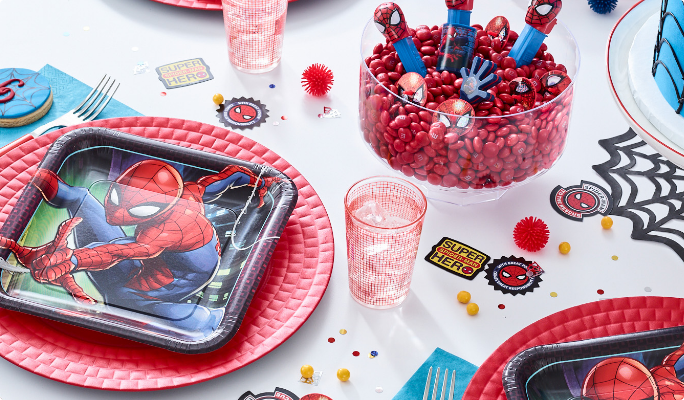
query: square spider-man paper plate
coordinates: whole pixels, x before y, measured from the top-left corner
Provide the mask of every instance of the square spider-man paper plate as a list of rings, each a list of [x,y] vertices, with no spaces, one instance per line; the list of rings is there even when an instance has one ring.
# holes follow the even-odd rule
[[[238,329],[297,199],[297,189],[288,177],[275,169],[228,157],[193,150],[103,128],[83,128],[63,135],[50,148],[0,231],[0,267],[0,306],[92,329],[183,353],[202,353],[217,349],[231,339]]]
[[[684,384],[680,379],[684,378],[684,327],[669,328],[581,341],[533,347],[520,353],[509,361],[503,372],[503,381],[506,397],[510,400],[564,400],[573,399],[592,400],[615,399],[674,399],[684,397]]]

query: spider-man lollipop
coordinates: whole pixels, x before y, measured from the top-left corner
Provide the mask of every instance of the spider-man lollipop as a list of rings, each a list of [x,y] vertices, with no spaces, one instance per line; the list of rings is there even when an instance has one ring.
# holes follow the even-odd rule
[[[445,0],[448,8],[448,22],[443,27],[441,44],[438,53],[438,60],[436,68],[439,71],[447,71],[459,74],[461,69],[471,64],[474,52],[477,31],[470,26],[470,17],[474,0]]]
[[[403,65],[406,72],[415,72],[419,74],[423,77],[427,74],[427,70],[411,38],[408,34],[408,28],[402,11],[398,5],[392,2],[387,2],[379,5],[376,9],[374,15],[374,21],[377,28],[393,45]]]
[[[532,0],[527,12],[525,20],[526,25],[510,52],[510,57],[514,58],[518,67],[529,64],[535,56],[544,40],[556,24],[556,18],[562,7],[562,0]]]

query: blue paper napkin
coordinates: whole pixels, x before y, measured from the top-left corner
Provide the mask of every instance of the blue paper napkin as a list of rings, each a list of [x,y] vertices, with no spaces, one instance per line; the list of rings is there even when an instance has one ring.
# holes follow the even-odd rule
[[[422,399],[424,394],[427,376],[430,367],[433,367],[430,385],[430,390],[429,399],[431,399],[437,367],[440,367],[440,377],[437,392],[437,398],[440,398],[444,377],[445,368],[448,368],[448,381],[445,394],[445,399],[447,398],[451,384],[451,379],[452,371],[456,370],[456,382],[454,392],[454,400],[461,399],[468,384],[477,370],[476,366],[440,348],[437,348],[419,368],[395,396],[392,400],[418,400]]]
[[[48,64],[38,71],[49,80],[53,93],[53,104],[51,108],[45,116],[34,123],[20,127],[12,128],[0,128],[0,148],[43,125],[58,118],[77,106],[85,99],[93,88],[52,66]],[[137,116],[143,115],[118,101],[114,97],[96,119],[103,119],[116,117]],[[99,81],[92,83],[96,86]]]

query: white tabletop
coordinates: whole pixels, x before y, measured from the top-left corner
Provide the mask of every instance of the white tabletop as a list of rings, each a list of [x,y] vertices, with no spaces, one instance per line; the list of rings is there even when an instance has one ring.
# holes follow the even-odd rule
[[[521,188],[509,191],[500,201],[465,207],[431,202],[426,218],[410,295],[400,308],[375,312],[352,301],[347,286],[343,196],[352,183],[367,176],[391,173],[370,154],[359,133],[358,120],[359,37],[379,0],[299,0],[288,7],[283,60],[277,70],[263,75],[240,74],[229,65],[221,12],[182,9],[145,0],[0,0],[0,67],[19,67],[37,70],[47,63],[93,86],[106,71],[123,82],[116,98],[145,115],[175,117],[219,125],[211,98],[218,91],[227,98],[245,96],[261,100],[271,112],[268,122],[255,130],[241,132],[283,156],[311,182],[328,210],[336,239],[335,267],[326,295],[307,323],[288,341],[257,362],[228,375],[185,388],[157,392],[129,393],[95,391],[50,381],[0,359],[0,397],[5,400],[46,399],[193,399],[210,398],[234,400],[247,390],[259,393],[283,386],[301,396],[314,391],[339,399],[390,399],[437,346],[479,366],[503,341],[534,321],[569,307],[605,298],[646,295],[679,297],[681,292],[682,260],[667,246],[630,239],[632,222],[616,216],[612,231],[602,230],[599,216],[578,223],[561,217],[550,207],[549,194],[556,185],[578,185],[583,178],[609,187],[590,167],[609,158],[596,141],[621,134],[628,129],[611,96],[606,77],[606,42],[613,25],[637,0],[621,0],[614,13],[604,16],[593,13],[584,1],[566,1],[560,17],[577,38],[582,56],[568,144],[562,159],[549,173]],[[494,290],[481,275],[469,282],[426,263],[422,259],[444,235],[462,241],[494,257],[517,255],[536,261],[546,270],[540,287],[526,296],[511,296]],[[152,68],[163,64],[202,56],[215,76],[213,81],[166,91]],[[549,246],[535,255],[519,250],[512,241],[512,230],[517,221],[532,214],[545,220],[551,231]],[[302,71],[312,63],[325,63],[335,74],[335,85],[327,98],[315,99],[306,95],[299,84]],[[442,0],[400,2],[410,25],[442,23],[446,15]],[[486,24],[491,16],[526,7],[526,0],[477,0],[472,22]],[[298,382],[300,365],[311,364],[324,375],[318,388]],[[471,318],[455,298],[459,290],[468,290],[482,311]],[[325,105],[341,112],[341,119],[318,119]],[[351,370],[351,380],[343,385],[334,375],[341,366]],[[153,71],[133,76],[133,66],[146,60]],[[564,240],[573,245],[570,255],[562,256],[556,248]],[[522,21],[512,21],[513,29],[521,31]],[[380,353],[374,360],[366,356],[373,349]],[[345,337],[338,334],[342,327],[349,332]],[[361,352],[360,358],[350,355],[356,350]],[[379,394],[374,391],[378,385],[385,390]],[[332,345],[328,337],[338,338]]]

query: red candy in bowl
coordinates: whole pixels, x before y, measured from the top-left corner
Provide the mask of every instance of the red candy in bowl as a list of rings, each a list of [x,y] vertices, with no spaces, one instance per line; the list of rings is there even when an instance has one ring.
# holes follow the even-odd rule
[[[549,170],[559,158],[565,149],[572,106],[574,83],[579,67],[580,56],[575,39],[563,24],[556,26],[529,65],[517,66],[508,53],[519,36],[514,30],[508,31],[507,42],[492,38],[480,25],[472,25],[478,30],[474,56],[497,63],[496,73],[503,81],[486,92],[494,96],[494,101],[484,101],[473,106],[459,98],[463,79],[458,75],[445,71],[436,71],[437,53],[442,35],[441,26],[421,25],[407,29],[428,71],[418,87],[427,89],[424,99],[416,103],[406,95],[405,81],[409,80],[392,44],[387,42],[371,24],[367,24],[362,37],[359,101],[360,130],[369,149],[385,164],[427,188],[430,198],[458,204],[467,204],[499,198],[507,189],[522,185]],[[418,77],[412,76],[410,82],[419,82]]]

